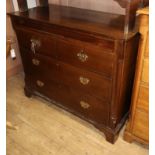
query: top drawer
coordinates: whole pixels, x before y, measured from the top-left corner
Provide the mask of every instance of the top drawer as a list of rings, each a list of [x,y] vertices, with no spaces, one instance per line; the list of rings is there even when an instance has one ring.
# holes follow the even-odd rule
[[[16,32],[19,44],[20,44],[20,46],[24,47],[34,53],[34,54],[37,53],[50,56],[55,57],[57,57],[56,48],[56,39],[55,41],[54,37],[50,36],[45,33],[44,34],[42,33],[35,32],[35,31],[16,29]]]
[[[95,72],[111,77],[113,73],[113,69],[115,61],[115,54],[113,51],[113,44],[112,44],[110,49],[110,42],[106,40],[101,40],[100,43],[96,44],[92,44],[87,42],[83,42],[78,40],[67,38],[63,38],[65,37],[52,34],[48,35],[48,34],[30,30],[25,30],[18,28],[17,27],[16,31],[18,39],[20,46],[27,48],[31,52],[40,54],[53,57],[54,58],[58,58],[59,60],[77,67],[86,69],[87,70]]]

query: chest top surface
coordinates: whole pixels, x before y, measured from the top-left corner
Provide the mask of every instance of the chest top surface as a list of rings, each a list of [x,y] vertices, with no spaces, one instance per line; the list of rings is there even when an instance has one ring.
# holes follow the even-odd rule
[[[124,31],[125,19],[126,21],[125,15],[115,14],[102,12],[100,11],[96,11],[77,8],[55,5],[47,5],[49,6],[41,7],[37,7],[27,10],[29,11],[23,12],[18,12],[10,13],[9,15],[13,16],[11,17],[23,18],[27,20],[31,20],[39,22],[48,24],[52,24],[56,26],[66,27],[69,28],[79,31],[87,32],[88,33],[98,35],[102,35],[102,36],[114,39],[124,39],[125,35],[124,36]],[[128,38],[134,35],[136,33],[132,31],[128,33]]]

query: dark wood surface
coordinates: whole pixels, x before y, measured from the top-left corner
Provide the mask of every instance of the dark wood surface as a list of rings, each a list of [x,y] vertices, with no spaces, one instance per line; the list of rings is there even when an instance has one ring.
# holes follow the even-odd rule
[[[36,49],[36,53],[48,56],[53,56],[51,57],[56,58],[57,56],[56,47],[56,43],[55,39],[51,36],[49,38],[49,35],[40,33],[38,35],[38,32],[25,30],[20,30],[20,29],[16,31],[16,32],[18,36],[20,45],[21,45],[25,48],[30,51],[31,49],[31,39],[33,39],[39,41],[39,47],[34,48]],[[46,49],[50,49],[51,50],[46,50]],[[24,38],[23,36],[24,34]]]
[[[143,7],[150,5],[149,4],[149,0],[141,0],[142,2]]]
[[[16,32],[18,35],[19,41],[21,45],[25,48],[29,50],[31,50],[31,44],[30,39],[35,39],[39,41],[40,43],[40,47],[36,49],[36,53],[41,54],[46,56],[50,56],[54,58],[58,58],[59,60],[76,66],[82,68],[99,73],[108,77],[111,77],[113,73],[114,62],[115,58],[114,49],[114,42],[112,41],[105,41],[105,40],[100,43],[100,45],[96,46],[92,44],[79,41],[75,41],[71,39],[63,38],[57,36],[45,34],[43,33],[38,33],[34,31],[22,30],[18,29]],[[87,55],[88,57],[86,61],[81,61],[77,55],[80,53],[82,53]],[[102,58],[102,61],[97,61]],[[51,49],[49,50],[44,50],[46,49]],[[23,37],[24,34],[24,39]]]
[[[12,13],[12,16],[20,17],[20,20],[22,16],[23,18],[23,23],[25,18],[30,20],[30,22],[25,22],[24,25],[28,25],[35,24],[35,21],[38,20],[44,23],[49,24],[54,24],[53,26],[58,25],[56,26],[61,26],[69,28],[75,30],[81,30],[89,33],[96,34],[117,39],[124,39],[125,35],[124,32],[126,24],[125,24],[127,16],[123,15],[106,13],[105,12],[93,11],[89,10],[70,7],[61,6],[57,5],[51,5],[43,7],[38,7],[30,9],[26,12],[18,12]],[[134,32],[130,31],[132,32],[129,32],[128,37],[132,36]],[[134,21],[129,21],[132,22]]]
[[[38,66],[35,66],[32,62],[33,56],[29,56],[31,55],[27,54],[31,52],[26,50],[21,49],[22,55],[24,58],[24,60],[25,68],[29,70],[25,71],[27,75],[34,75],[38,77],[38,79],[40,78],[45,80],[43,76],[48,74],[48,77],[47,75],[46,80],[51,80],[64,84],[80,91],[83,91],[83,93],[88,93],[91,95],[106,101],[108,102],[110,100],[111,92],[112,81],[111,78],[106,78],[108,77],[101,76],[93,72],[90,72],[86,70],[81,69],[54,59],[47,57],[41,55],[35,54],[35,59],[41,62],[40,63]],[[80,82],[80,77],[89,79],[89,83],[85,85]],[[42,81],[45,83],[46,83],[46,81]],[[30,61],[31,59],[31,63]],[[102,86],[101,84],[102,82]]]
[[[55,101],[57,101],[57,104],[61,104],[64,108],[65,107],[75,114],[84,117],[89,121],[90,121],[97,124],[105,124],[105,126],[108,122],[109,108],[109,104],[86,93],[81,92],[76,89],[74,89],[70,86],[66,86],[66,85],[51,81],[52,80],[48,81],[45,76],[43,78],[42,76],[42,81],[46,81],[45,86],[42,88],[37,86],[36,82],[38,79],[39,78],[34,75],[35,76],[26,76],[26,83],[30,86],[32,91],[33,89],[38,92],[45,95],[46,97],[50,98]],[[82,101],[87,103],[91,106],[90,107],[85,109],[86,108],[81,107],[80,102]]]
[[[47,6],[48,4],[48,0],[37,0],[39,1],[39,5],[42,6]]]
[[[105,133],[106,138],[109,142],[114,143],[118,136],[118,134],[126,119],[130,104],[131,91],[137,52],[139,36],[136,32],[126,39],[121,38],[117,33],[119,28],[119,23],[114,24],[113,31],[111,31],[111,26],[101,20],[101,17],[112,19],[115,15],[110,16],[104,13],[78,9],[55,6],[51,5],[48,7],[39,7],[34,9],[30,9],[28,12],[22,13],[18,12],[11,14],[13,26],[16,32],[18,40],[25,73],[25,94],[29,97],[32,95],[38,95],[52,101],[56,101],[54,103],[88,121]],[[120,29],[119,32],[124,33]],[[82,11],[83,17],[80,11]],[[49,12],[51,12],[49,18]]]

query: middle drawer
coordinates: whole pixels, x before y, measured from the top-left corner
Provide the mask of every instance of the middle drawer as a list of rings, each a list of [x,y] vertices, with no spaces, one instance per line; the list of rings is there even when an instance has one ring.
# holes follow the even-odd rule
[[[103,100],[109,101],[111,96],[111,88],[112,80],[109,78],[99,75],[95,73],[83,70],[67,64],[61,62],[48,57],[37,54],[34,57],[29,54],[28,55],[28,51],[23,51],[22,53],[27,55],[27,56],[23,56],[29,60],[25,60],[25,65],[26,65],[24,68],[31,68],[31,70],[25,70],[26,74],[32,75],[34,74],[39,77],[43,75],[46,75],[47,80],[52,80],[66,85],[72,88],[74,88],[80,91],[82,91]],[[26,66],[30,65],[32,66]]]

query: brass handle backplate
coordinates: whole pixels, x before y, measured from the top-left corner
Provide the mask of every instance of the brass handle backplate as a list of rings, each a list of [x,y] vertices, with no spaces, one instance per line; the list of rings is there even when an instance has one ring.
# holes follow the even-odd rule
[[[36,82],[39,87],[43,87],[44,85],[44,83],[42,81],[38,80]]]
[[[37,66],[40,64],[40,61],[36,59],[32,59],[32,63]]]
[[[81,75],[79,79],[81,84],[86,85],[90,82],[90,79],[82,77]]]
[[[40,47],[41,46],[41,42],[39,40],[31,38],[33,39],[29,40],[31,41],[31,49],[35,55],[36,52],[36,49]]]
[[[87,109],[91,106],[86,102],[84,101],[80,101],[80,104],[82,108]]]
[[[83,49],[81,52],[77,53],[77,56],[81,62],[83,62],[87,61],[88,57],[88,55],[84,53]]]

